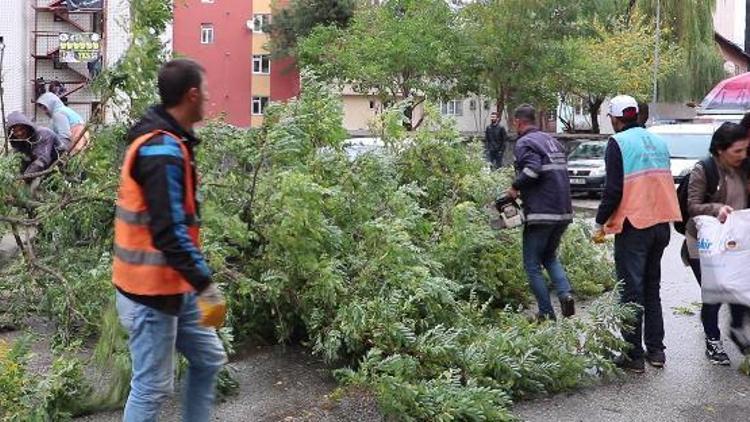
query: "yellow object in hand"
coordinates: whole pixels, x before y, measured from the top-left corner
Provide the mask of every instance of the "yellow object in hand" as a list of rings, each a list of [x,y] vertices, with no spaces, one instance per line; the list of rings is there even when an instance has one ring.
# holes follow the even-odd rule
[[[226,303],[223,296],[217,288],[212,284],[197,297],[197,304],[201,315],[200,324],[207,327],[220,328],[224,325],[226,313]]]
[[[592,240],[595,244],[601,244],[605,242],[605,239],[606,235],[604,231],[600,229],[593,235]]]

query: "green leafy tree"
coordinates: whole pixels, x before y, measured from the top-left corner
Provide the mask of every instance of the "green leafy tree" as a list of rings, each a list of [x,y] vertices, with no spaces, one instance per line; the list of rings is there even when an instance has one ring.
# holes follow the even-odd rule
[[[567,61],[557,74],[559,91],[583,99],[591,119],[593,132],[599,133],[599,117],[601,105],[608,97],[623,93],[631,95],[641,101],[648,101],[651,97],[654,63],[653,51],[655,44],[654,30],[645,19],[634,17],[628,22],[624,21],[616,22],[606,25],[598,23],[593,24],[593,32],[590,36],[569,38],[563,45],[567,50],[566,57]],[[673,74],[683,62],[683,51],[668,38],[660,44],[661,59],[658,74],[662,77]],[[664,32],[667,36],[671,35],[669,30],[665,28]]]
[[[270,50],[275,57],[286,57],[295,56],[298,41],[310,34],[316,26],[332,26],[340,28],[345,28],[353,16],[356,4],[355,0],[293,0],[287,4],[276,2],[273,6],[273,18],[265,30],[270,33]]]
[[[497,0],[471,3],[463,11],[468,39],[472,42],[473,59],[478,65],[481,82],[487,94],[496,99],[497,110],[503,112],[509,103],[527,102],[550,106],[555,105],[557,97],[554,80],[550,77],[560,65],[563,50],[560,42],[566,35],[580,32],[579,17],[586,9],[584,2],[571,1],[531,0]]]
[[[474,73],[467,68],[475,61],[463,35],[457,15],[446,2],[439,0],[389,0],[378,6],[368,6],[358,9],[348,28],[318,27],[299,45],[298,58],[302,66],[309,67],[326,80],[349,85],[358,93],[378,95],[384,102],[394,103],[404,101],[404,125],[410,129],[420,127],[421,119],[413,123],[413,110],[428,98],[435,100],[446,99],[469,92]]]
[[[661,27],[670,28],[670,32],[663,38],[663,42],[678,44],[684,53],[682,65],[675,68],[659,81],[659,99],[669,101],[700,100],[718,82],[726,77],[723,67],[723,60],[714,38],[714,30],[713,15],[716,9],[716,0],[631,0],[631,4],[635,4],[634,8],[643,16],[651,17],[654,26],[658,1],[661,9]]]

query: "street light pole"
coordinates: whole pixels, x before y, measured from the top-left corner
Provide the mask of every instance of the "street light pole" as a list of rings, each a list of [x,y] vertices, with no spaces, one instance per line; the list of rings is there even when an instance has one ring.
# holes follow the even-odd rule
[[[653,100],[652,98],[653,105],[651,108],[653,116],[655,115],[657,100],[658,102],[658,72],[660,57],[660,28],[661,8],[661,4],[660,0],[657,0],[656,19],[655,47],[654,52],[653,81]]]
[[[2,123],[2,128],[4,143],[3,149],[3,153],[8,153],[9,149],[9,144],[7,132],[5,106],[4,102],[3,73],[4,52],[5,48],[4,38],[0,35],[0,112]]]

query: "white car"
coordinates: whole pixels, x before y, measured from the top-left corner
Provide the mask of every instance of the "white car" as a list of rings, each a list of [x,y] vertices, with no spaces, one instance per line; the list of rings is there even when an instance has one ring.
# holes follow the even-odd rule
[[[669,149],[671,161],[671,171],[676,185],[679,184],[692,170],[697,161],[709,156],[709,151],[712,135],[722,122],[717,122],[713,123],[697,123],[662,125],[651,126],[647,130],[662,137],[667,143]]]
[[[350,138],[344,141],[344,149],[351,160],[363,154],[381,150],[385,148],[385,144],[380,137],[362,137],[360,138]]]

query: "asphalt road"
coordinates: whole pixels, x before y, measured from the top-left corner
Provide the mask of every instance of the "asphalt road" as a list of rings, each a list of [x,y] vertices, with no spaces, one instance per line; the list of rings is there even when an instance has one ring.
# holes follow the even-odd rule
[[[704,339],[697,307],[694,303],[700,301],[700,290],[689,270],[683,266],[679,257],[682,236],[674,233],[662,263],[663,275],[661,294],[665,320],[667,364],[663,370],[648,367],[645,375],[628,374],[618,381],[598,385],[575,392],[518,404],[514,410],[522,420],[530,422],[560,422],[599,421],[614,422],[653,421],[723,421],[750,421],[750,378],[739,373],[737,368],[742,358],[730,340],[725,337],[725,345],[732,361],[732,367],[717,367],[710,364],[704,356]],[[721,321],[722,333],[728,333],[728,313],[722,308]],[[681,311],[689,309],[695,311],[695,315],[686,315]]]

